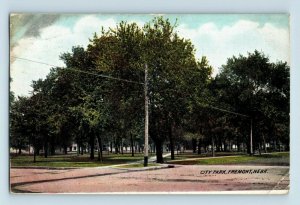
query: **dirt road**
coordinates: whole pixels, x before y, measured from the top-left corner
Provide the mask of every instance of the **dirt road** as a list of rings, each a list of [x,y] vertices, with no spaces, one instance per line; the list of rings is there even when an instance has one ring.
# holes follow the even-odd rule
[[[281,166],[238,166],[234,165],[230,166],[219,165],[211,166],[188,165],[184,166],[175,165],[175,168],[168,168],[152,170],[143,170],[121,169],[108,167],[104,168],[88,168],[60,170],[40,169],[18,169],[12,168],[11,171],[10,181],[13,192],[28,192],[51,193],[74,193],[127,192],[198,192],[221,191],[261,190],[289,190],[289,167]]]

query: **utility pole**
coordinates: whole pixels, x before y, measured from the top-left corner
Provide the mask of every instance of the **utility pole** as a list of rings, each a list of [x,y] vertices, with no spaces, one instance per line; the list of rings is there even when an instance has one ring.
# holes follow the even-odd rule
[[[148,165],[148,144],[149,126],[149,118],[148,105],[149,101],[148,92],[148,67],[146,63],[145,66],[145,81],[144,85],[145,103],[145,135],[144,156],[144,167],[147,167]]]
[[[250,154],[252,157],[253,153],[253,136],[252,131],[253,133],[252,128],[252,119],[251,117],[251,121],[250,134]]]

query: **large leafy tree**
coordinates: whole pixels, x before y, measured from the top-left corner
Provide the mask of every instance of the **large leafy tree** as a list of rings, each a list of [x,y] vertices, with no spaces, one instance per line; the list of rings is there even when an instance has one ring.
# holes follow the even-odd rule
[[[214,87],[218,101],[222,104],[223,102],[227,108],[236,112],[245,114],[250,117],[242,120],[245,123],[240,123],[240,126],[243,126],[243,136],[249,136],[250,122],[252,118],[253,124],[253,132],[254,144],[256,148],[260,149],[262,144],[266,145],[266,138],[268,142],[279,143],[279,138],[276,136],[281,136],[281,142],[288,146],[289,104],[289,66],[284,62],[271,63],[268,58],[264,54],[257,51],[252,52],[254,53],[249,53],[248,56],[243,56],[233,57],[228,59],[227,64],[222,66],[221,71],[215,78]],[[248,150],[249,152],[249,138],[243,138],[247,140]]]
[[[195,57],[195,49],[190,41],[180,37],[175,31],[175,27],[169,21],[162,18],[157,18],[144,26],[146,51],[145,59],[149,67],[150,119],[150,134],[156,145],[156,153],[158,163],[163,161],[161,153],[162,145],[165,140],[169,140],[171,151],[171,158],[174,159],[174,140],[179,137],[175,134],[181,132],[176,132],[183,124],[183,117],[188,111],[189,106],[193,100],[200,100],[195,98],[202,92],[205,86],[211,73],[211,68],[208,64],[208,61],[203,57],[201,61],[197,61]]]
[[[172,154],[172,158],[174,158],[174,141],[176,132],[182,125],[182,116],[186,113],[189,102],[194,96],[190,93],[200,94],[203,90],[203,88],[211,72],[211,68],[204,57],[199,63],[195,58],[195,50],[190,41],[179,37],[175,30],[175,25],[172,25],[169,21],[159,17],[147,24],[143,28],[139,28],[135,23],[129,24],[125,22],[121,22],[115,30],[103,31],[99,38],[96,34],[87,49],[87,54],[90,58],[94,69],[98,73],[120,79],[128,79],[124,81],[115,79],[103,79],[99,87],[102,99],[110,106],[112,122],[115,126],[115,131],[117,136],[116,143],[118,143],[134,130],[134,126],[143,120],[143,107],[144,99],[142,82],[143,84],[145,66],[147,65],[149,69],[150,124],[150,135],[156,146],[157,161],[162,162],[162,150],[164,141],[169,141]]]

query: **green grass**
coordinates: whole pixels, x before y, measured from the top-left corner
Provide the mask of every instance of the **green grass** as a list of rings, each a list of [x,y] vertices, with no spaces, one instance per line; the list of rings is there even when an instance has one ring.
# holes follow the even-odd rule
[[[139,160],[143,160],[143,154],[137,154],[133,157],[129,154],[108,154],[110,155],[105,154],[103,157],[103,162],[97,161],[97,154],[94,160],[90,160],[87,154],[78,156],[75,154],[70,154],[66,155],[60,155],[48,156],[48,158],[44,158],[43,156],[37,156],[35,164],[33,161],[33,156],[24,155],[20,156],[10,156],[11,166],[22,166],[29,167],[27,166],[50,167],[92,167],[105,166],[121,164],[139,161]]]
[[[117,168],[141,168],[145,166],[141,163],[136,163],[138,164],[130,164],[117,166]],[[147,165],[149,166],[147,167],[160,166],[160,164],[155,163],[151,163]]]
[[[167,162],[171,164],[192,165],[268,165],[273,166],[277,165],[288,166],[289,164],[289,153],[273,153],[271,154],[264,154],[260,156],[258,155],[254,156],[250,156],[244,155],[228,157],[211,158],[205,159],[205,158],[194,160],[190,159],[192,160],[187,159],[179,161],[175,161],[173,162],[171,161]]]
[[[143,153],[136,153],[134,157],[133,157],[128,153],[125,154],[104,154],[103,158],[103,162],[97,161],[97,154],[94,160],[90,160],[88,154],[76,156],[76,154],[60,155],[48,156],[48,158],[44,158],[43,156],[37,156],[36,163],[33,163],[33,156],[24,155],[20,156],[11,155],[11,166],[16,166],[27,167],[31,166],[44,167],[93,167],[114,165],[130,163],[139,161],[143,159]],[[254,156],[242,155],[242,153],[216,153],[216,156],[233,155],[239,155],[237,156],[228,157],[210,158],[205,158],[211,156],[203,154],[201,155],[186,152],[178,155],[175,155],[175,159],[180,161],[171,161],[169,157],[165,159],[166,162],[171,164],[192,165],[237,165],[282,165],[289,166],[289,153],[275,153],[259,155]],[[121,168],[133,168],[142,167],[142,164],[129,164]],[[157,164],[149,164],[149,166],[154,166]],[[149,157],[153,156],[153,153],[149,156]],[[195,159],[200,158],[202,159]]]
[[[175,159],[178,160],[190,159],[199,158],[211,157],[211,153],[206,154],[206,153],[199,154],[190,152],[184,152],[177,154],[175,152]],[[216,151],[215,156],[223,156],[240,155],[245,155],[245,153],[241,152],[217,152]],[[164,159],[167,161],[171,160],[171,156],[169,156]]]

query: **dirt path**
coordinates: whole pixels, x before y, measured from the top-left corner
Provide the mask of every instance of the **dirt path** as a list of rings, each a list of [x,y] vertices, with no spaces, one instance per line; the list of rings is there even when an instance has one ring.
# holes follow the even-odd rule
[[[284,190],[288,189],[289,183],[289,167],[271,166],[218,166],[205,166],[189,165],[187,166],[176,166],[174,168],[151,170],[128,170],[112,168],[87,168],[67,170],[20,169],[11,169],[11,181],[12,191],[17,192],[31,192],[54,193],[85,193],[130,192],[194,192],[227,191],[250,190]]]

